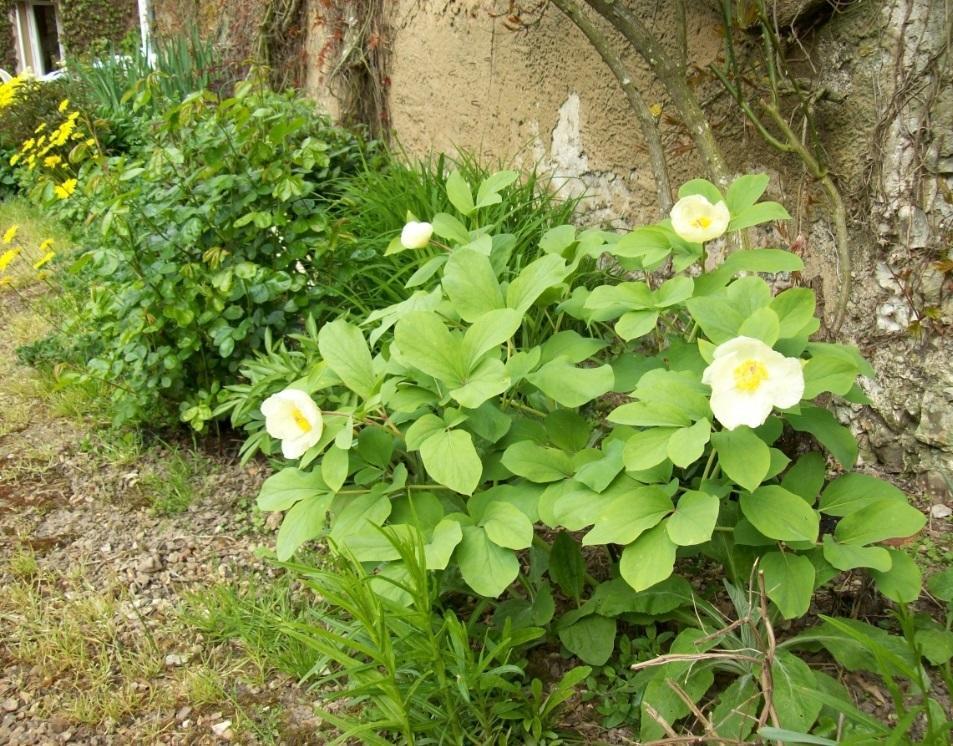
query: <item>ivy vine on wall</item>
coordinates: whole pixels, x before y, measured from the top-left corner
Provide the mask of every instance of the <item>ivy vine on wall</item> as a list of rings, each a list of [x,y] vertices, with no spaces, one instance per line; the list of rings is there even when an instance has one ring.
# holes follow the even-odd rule
[[[59,0],[58,9],[62,30],[62,43],[68,54],[81,55],[101,51],[119,43],[134,29],[138,21],[137,0]]]
[[[13,25],[10,20],[10,12],[14,4],[14,0],[0,0],[0,67],[11,73],[15,70],[17,61],[15,36]]]

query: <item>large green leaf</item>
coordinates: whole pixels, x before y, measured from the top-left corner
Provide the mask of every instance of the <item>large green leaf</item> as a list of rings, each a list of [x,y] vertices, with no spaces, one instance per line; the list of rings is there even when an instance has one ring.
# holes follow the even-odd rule
[[[324,456],[321,463],[321,473],[324,481],[332,492],[336,492],[341,489],[347,477],[349,465],[349,455],[347,450],[335,447],[328,450]]]
[[[473,370],[468,372],[463,378],[460,386],[451,390],[450,394],[463,406],[469,409],[476,409],[493,397],[498,395],[510,387],[511,380],[507,374],[504,364],[498,358],[486,358]]]
[[[858,455],[858,448],[855,438],[848,429],[836,421],[833,415],[825,409],[808,405],[801,405],[800,414],[789,413],[785,417],[788,423],[797,431],[810,433],[836,458],[844,468],[852,468]]]
[[[715,527],[720,507],[719,497],[700,491],[688,490],[680,497],[674,513],[666,523],[669,536],[674,543],[680,546],[689,546],[704,543],[710,539]]]
[[[289,509],[297,502],[304,499],[318,496],[327,492],[327,487],[319,473],[302,471],[296,468],[290,467],[282,470],[268,478],[262,485],[257,501],[258,508],[263,511],[283,511]]]
[[[527,376],[527,380],[561,405],[568,407],[579,407],[611,391],[614,384],[614,374],[610,365],[604,365],[594,368],[582,368],[569,364],[565,358],[557,358]]]
[[[561,283],[570,270],[561,257],[554,255],[546,255],[535,260],[525,267],[507,288],[506,297],[507,306],[517,310],[521,313],[525,313],[546,290]]]
[[[712,433],[711,441],[718,455],[718,462],[723,472],[732,480],[748,491],[753,491],[759,486],[768,473],[771,463],[771,455],[768,446],[749,428],[742,426],[735,429]]]
[[[653,615],[662,615],[684,606],[692,606],[694,602],[694,592],[689,582],[683,578],[674,575],[641,592],[637,592],[626,582],[620,578],[600,583],[593,592],[592,601],[597,612],[606,616],[616,616],[626,613]]]
[[[463,537],[462,527],[457,521],[450,518],[444,518],[434,527],[431,539],[424,547],[426,566],[428,570],[442,570],[448,566],[453,552]]]
[[[902,503],[906,503],[906,497],[903,492],[888,482],[867,474],[851,473],[839,477],[831,482],[822,492],[819,505],[820,511],[829,515],[845,517],[870,504],[883,500],[895,500]]]
[[[773,704],[782,728],[800,732],[809,732],[821,711],[822,705],[818,700],[805,694],[814,691],[817,686],[813,672],[805,662],[788,651],[779,651],[771,667],[773,690]]]
[[[803,369],[805,384],[803,398],[807,400],[812,399],[824,392],[829,392],[842,396],[848,393],[854,385],[858,372],[855,365],[842,357],[819,355],[808,360]]]
[[[532,542],[534,533],[532,524],[525,514],[510,503],[498,501],[488,503],[484,511],[481,523],[488,538],[494,543],[502,547],[519,550],[528,548]]]
[[[476,207],[480,208],[490,206],[502,202],[502,196],[498,193],[510,185],[517,180],[519,176],[518,172],[509,170],[504,170],[492,174],[482,181],[478,189],[476,203]]]
[[[918,599],[922,585],[922,574],[918,565],[910,556],[901,550],[887,549],[891,562],[890,568],[884,571],[878,570],[871,570],[871,574],[879,591],[887,598],[898,603],[912,603]]]
[[[471,249],[459,249],[452,253],[446,263],[443,276],[442,284],[456,311],[466,322],[473,323],[488,311],[503,308],[503,294],[488,257]]]
[[[558,633],[560,640],[567,649],[585,663],[600,666],[606,663],[614,650],[616,631],[616,621],[597,614],[592,614],[583,618],[568,626],[560,629]]]
[[[841,543],[855,545],[865,545],[895,538],[904,538],[915,534],[922,529],[926,522],[926,518],[920,511],[903,501],[888,499],[872,503],[848,515],[840,520],[835,528],[834,537]]]
[[[300,546],[322,534],[326,526],[326,518],[328,509],[332,500],[332,495],[327,494],[305,499],[298,502],[286,513],[278,532],[276,542],[276,553],[279,561],[286,561],[291,558]]]
[[[779,486],[772,485],[759,488],[751,494],[742,494],[740,501],[742,513],[760,533],[769,538],[781,541],[816,541],[819,529],[819,516],[803,499]]]
[[[380,533],[376,527],[381,526],[391,513],[392,507],[390,499],[378,491],[372,491],[366,494],[349,497],[343,505],[339,506],[340,498],[332,505],[335,512],[329,537],[339,544],[346,543],[353,535],[375,535]]]
[[[711,426],[709,421],[703,419],[688,427],[678,429],[673,433],[668,441],[666,453],[669,459],[676,466],[684,468],[695,462],[703,455],[705,447],[711,438]]]
[[[871,568],[881,571],[888,571],[892,564],[890,554],[885,548],[876,546],[859,546],[837,543],[830,534],[825,534],[823,538],[823,555],[825,560],[836,569],[844,571],[862,567]]]
[[[768,552],[761,557],[760,568],[764,574],[766,594],[778,607],[785,619],[799,618],[808,612],[814,588],[815,576],[815,567],[807,557],[790,552]]]
[[[473,324],[466,332],[463,339],[462,348],[468,370],[472,370],[484,354],[492,350],[511,338],[519,328],[522,322],[522,315],[511,309],[495,309],[484,313],[476,319]]]
[[[466,361],[462,353],[459,339],[453,336],[436,313],[427,311],[414,311],[398,321],[395,330],[395,339],[402,359],[412,366],[433,377],[456,386],[466,375]]]
[[[579,544],[566,531],[560,531],[552,545],[549,558],[549,574],[553,581],[557,583],[566,595],[575,600],[579,599],[585,586],[586,566]]]
[[[655,427],[635,433],[627,439],[623,453],[623,459],[626,469],[630,471],[639,471],[652,468],[666,460],[668,451],[668,443],[671,437],[676,430],[673,428]]]
[[[780,324],[780,338],[790,338],[802,333],[805,328],[814,321],[816,301],[814,292],[808,288],[796,287],[781,292],[772,300],[770,306],[778,316]]]
[[[642,534],[632,543],[625,547],[620,560],[619,569],[621,576],[637,591],[642,591],[668,578],[673,572],[677,546],[669,539],[665,524],[660,524]]]
[[[755,204],[765,191],[771,178],[766,174],[745,174],[734,180],[728,188],[725,198],[726,205],[732,215],[736,215]]]
[[[475,206],[470,186],[458,170],[454,170],[448,177],[446,181],[446,187],[447,195],[451,203],[462,215],[467,216],[474,212]]]
[[[363,335],[358,328],[342,320],[337,320],[323,326],[318,335],[318,345],[322,358],[347,387],[364,398],[370,397],[376,385],[376,378],[374,374],[371,354]]]
[[[420,447],[421,458],[427,471],[436,482],[462,494],[471,495],[478,485],[483,471],[482,462],[474,447],[471,435],[467,431],[458,430],[439,430],[423,441]]]
[[[812,451],[799,457],[795,463],[784,475],[781,481],[781,486],[806,500],[809,504],[813,505],[824,483],[827,470],[827,464],[825,458],[820,453]]]
[[[529,440],[515,443],[507,448],[502,457],[502,462],[505,467],[515,474],[536,483],[547,483],[561,480],[572,475],[573,471],[572,459],[563,451],[557,449],[541,446]]]
[[[646,531],[656,525],[674,509],[671,499],[660,486],[642,486],[634,489],[615,498],[601,513],[594,526],[583,539],[583,545],[597,545],[613,543],[623,545],[629,544]]]
[[[456,560],[464,580],[476,593],[484,596],[496,598],[513,583],[519,572],[519,562],[515,553],[511,550],[503,548],[490,541],[482,527],[467,526],[463,528],[463,538],[455,551]]]

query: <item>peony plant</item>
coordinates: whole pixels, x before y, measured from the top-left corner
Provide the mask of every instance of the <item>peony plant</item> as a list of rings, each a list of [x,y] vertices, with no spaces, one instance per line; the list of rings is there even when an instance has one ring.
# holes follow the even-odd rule
[[[360,318],[342,318],[310,330],[312,354],[290,381],[279,372],[269,377],[276,389],[249,426],[254,445],[277,437],[290,464],[265,481],[258,502],[261,510],[284,512],[275,552],[284,561],[310,541],[321,540],[373,568],[380,593],[400,602],[405,571],[393,542],[417,540],[443,588],[501,600],[496,612],[516,623],[546,625],[554,619],[554,587],[578,604],[553,624],[563,643],[588,663],[601,664],[611,655],[619,618],[670,612],[693,598],[681,569],[706,560],[737,585],[747,585],[754,567],[763,571],[767,595],[785,619],[806,614],[816,590],[844,571],[867,572],[884,596],[906,602],[918,596],[921,574],[906,554],[884,543],[917,533],[926,520],[895,486],[853,469],[859,453],[855,439],[826,406],[829,401],[865,402],[857,377],[874,373],[854,347],[815,340],[819,328],[813,291],[790,281],[803,262],[787,249],[759,248],[733,251],[714,267],[705,267],[706,243],[753,226],[790,217],[778,202],[759,201],[769,182],[765,175],[746,175],[733,182],[724,194],[704,179],[685,183],[669,219],[620,235],[562,225],[543,236],[538,256],[510,272],[509,237],[463,223],[493,191],[482,183],[475,201],[470,186],[453,177],[447,189],[460,215],[436,214],[425,230],[415,217],[400,240],[402,250],[431,244],[442,249],[427,278],[408,299]],[[608,269],[600,275],[579,269],[599,257]]]

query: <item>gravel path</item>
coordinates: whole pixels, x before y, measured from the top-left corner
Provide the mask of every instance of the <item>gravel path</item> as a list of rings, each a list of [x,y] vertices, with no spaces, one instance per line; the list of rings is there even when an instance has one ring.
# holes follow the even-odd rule
[[[275,573],[255,556],[255,548],[273,542],[273,531],[250,508],[265,471],[261,466],[240,467],[233,461],[172,446],[144,446],[135,438],[101,431],[94,417],[66,417],[56,411],[65,402],[43,392],[42,381],[16,362],[15,347],[43,324],[16,296],[0,296],[0,494],[0,744],[99,744],[318,743],[311,698],[290,679],[267,669],[235,644],[210,642],[182,620],[182,600],[228,582],[240,588]],[[165,516],[155,511],[159,500],[179,499],[186,489],[193,502],[184,511]]]

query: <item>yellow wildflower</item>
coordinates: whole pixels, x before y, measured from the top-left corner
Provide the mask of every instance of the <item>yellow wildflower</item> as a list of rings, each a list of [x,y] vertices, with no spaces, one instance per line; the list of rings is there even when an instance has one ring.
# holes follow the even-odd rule
[[[61,113],[65,112],[69,105],[69,99],[63,99],[60,103],[57,110]]]
[[[47,126],[47,122],[41,122],[37,127],[35,130],[35,134],[39,134],[45,130]]]
[[[44,165],[48,168],[54,168],[62,162],[62,158],[58,155],[47,156],[44,160]]]
[[[91,147],[96,144],[96,139],[91,137],[86,140],[85,139],[85,144],[90,147]]]
[[[0,272],[4,271],[9,264],[20,254],[20,248],[12,248],[0,255]]]
[[[34,138],[30,138],[23,143],[21,148],[21,152],[26,152],[30,150],[35,146],[36,142]]]
[[[18,230],[19,225],[12,225],[3,235],[0,243],[6,245],[12,243],[12,242],[16,235]]]
[[[38,247],[41,252],[45,252],[51,250],[52,246],[54,242],[53,239],[45,239]]]
[[[22,84],[24,80],[21,76],[17,76],[5,83],[0,84],[0,110],[4,109],[13,104],[17,95],[17,90]]]
[[[33,268],[38,271],[55,257],[56,253],[52,251],[47,251],[42,258],[33,264]]]
[[[17,153],[12,156],[9,162],[11,166],[15,166],[19,162],[21,158],[21,154]]]
[[[54,191],[55,195],[60,199],[66,199],[74,192],[78,181],[74,178],[64,180],[62,184],[55,186]]]
[[[650,112],[654,118],[658,118],[660,117],[663,109],[662,105],[659,103],[653,103],[649,108]]]

